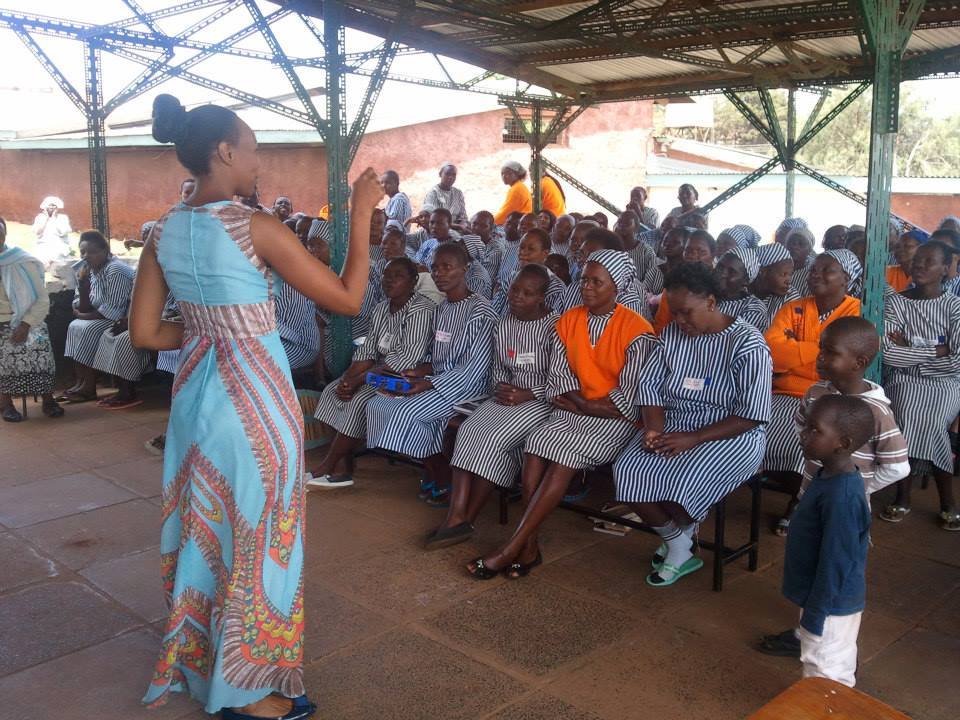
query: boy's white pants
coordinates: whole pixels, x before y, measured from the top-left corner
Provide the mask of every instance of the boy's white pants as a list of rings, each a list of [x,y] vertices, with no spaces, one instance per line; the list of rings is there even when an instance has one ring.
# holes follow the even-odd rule
[[[836,681],[849,687],[855,687],[855,674],[857,666],[857,639],[862,616],[862,611],[851,615],[835,616],[826,616],[822,635],[816,636],[801,626],[797,628],[796,633],[801,643],[801,661],[803,665],[803,677],[822,677]]]

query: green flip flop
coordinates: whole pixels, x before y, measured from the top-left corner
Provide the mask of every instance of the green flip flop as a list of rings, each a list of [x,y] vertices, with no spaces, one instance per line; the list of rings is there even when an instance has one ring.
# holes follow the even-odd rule
[[[702,559],[694,556],[690,558],[679,567],[676,567],[668,563],[664,563],[660,570],[649,574],[646,578],[646,583],[651,586],[656,587],[665,587],[673,584],[681,578],[698,570],[703,567],[704,563]],[[665,579],[659,574],[664,571],[667,571],[673,574],[670,579]]]

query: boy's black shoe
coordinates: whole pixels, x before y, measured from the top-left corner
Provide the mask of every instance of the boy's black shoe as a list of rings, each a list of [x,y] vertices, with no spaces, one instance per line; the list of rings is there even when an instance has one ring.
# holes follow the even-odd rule
[[[756,649],[762,653],[775,656],[800,658],[801,648],[800,641],[796,636],[794,629],[792,628],[778,634],[764,635]]]

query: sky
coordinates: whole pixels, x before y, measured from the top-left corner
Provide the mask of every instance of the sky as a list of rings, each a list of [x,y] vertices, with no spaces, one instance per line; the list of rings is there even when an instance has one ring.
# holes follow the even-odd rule
[[[0,132],[13,131],[21,135],[84,129],[85,120],[12,31],[0,28],[0,124]],[[497,108],[495,96],[422,87],[398,82],[387,82],[381,94],[368,129],[373,130]],[[292,90],[281,70],[265,62],[221,55],[194,66],[194,72],[266,97],[287,93]],[[0,9],[91,23],[108,22],[132,16],[123,0],[100,0],[84,3],[73,0],[0,0]],[[160,92],[171,92],[188,105],[212,101],[227,104],[236,101],[182,80],[172,80],[118,108],[108,119],[108,125],[148,119],[153,97]],[[83,90],[83,60],[81,43],[36,35],[37,42],[82,94]],[[298,18],[289,16],[272,25],[288,55],[296,57],[322,57],[322,47]],[[960,79],[914,82],[933,116],[960,113]],[[129,60],[103,53],[105,94],[108,98],[120,90],[143,69]],[[430,54],[396,57],[392,69],[393,73],[443,80],[443,71]],[[251,22],[246,9],[240,6],[195,37],[212,42]],[[255,129],[302,129],[306,126],[265,110],[252,110],[241,113]],[[365,77],[350,75],[347,82],[348,119],[355,117],[368,81]],[[211,7],[160,22],[161,30],[172,35],[215,10]],[[381,39],[348,29],[347,52],[370,50],[379,43]],[[443,59],[446,69],[459,81],[478,75],[478,69],[454,60]],[[305,88],[322,87],[325,80],[323,71],[306,67],[298,72]],[[265,39],[255,34],[239,45],[245,49],[269,51]],[[175,4],[173,0],[138,0],[147,11]],[[485,81],[486,85],[508,92],[516,85],[508,79]],[[189,59],[195,51],[177,50],[173,62]],[[258,0],[265,15],[278,6]],[[322,115],[323,97],[314,98]],[[287,103],[297,107],[297,100]]]

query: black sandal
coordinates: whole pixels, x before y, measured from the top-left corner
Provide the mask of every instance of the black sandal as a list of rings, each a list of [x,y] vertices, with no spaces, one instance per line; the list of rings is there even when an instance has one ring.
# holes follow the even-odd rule
[[[517,562],[511,563],[506,573],[508,579],[517,579],[525,577],[530,574],[532,570],[543,562],[542,553],[538,550],[537,556],[532,562],[525,564]]]
[[[0,416],[5,422],[18,423],[24,419],[20,412],[16,410],[12,403],[3,408],[2,412],[0,412]]]
[[[473,535],[474,527],[468,522],[463,522],[449,528],[442,528],[434,531],[429,534],[424,545],[426,550],[433,550],[448,547],[466,541]]]
[[[800,657],[800,642],[795,633],[794,628],[781,633],[763,636],[759,644],[756,649],[763,654],[782,657]]]
[[[63,408],[55,401],[49,401],[51,402],[44,401],[42,405],[42,411],[44,415],[50,418],[58,418],[63,416],[65,412]]]
[[[476,580],[489,580],[498,576],[503,570],[496,570],[486,567],[483,558],[477,558],[468,564],[467,569],[468,573]]]

